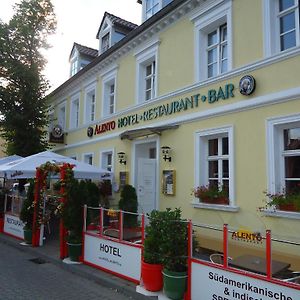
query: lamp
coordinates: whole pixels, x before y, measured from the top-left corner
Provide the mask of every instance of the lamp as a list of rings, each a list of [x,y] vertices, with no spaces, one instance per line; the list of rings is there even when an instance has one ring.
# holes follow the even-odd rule
[[[117,153],[118,155],[119,163],[122,164],[126,165],[126,156],[125,152],[121,152],[123,151]]]
[[[168,146],[162,146],[161,149],[162,154],[162,158],[166,161],[172,162],[171,161],[171,155],[170,157],[171,148]]]

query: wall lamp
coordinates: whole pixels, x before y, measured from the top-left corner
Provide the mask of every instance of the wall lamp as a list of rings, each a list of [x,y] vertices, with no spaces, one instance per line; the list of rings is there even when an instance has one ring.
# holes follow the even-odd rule
[[[119,163],[122,164],[126,165],[126,156],[125,152],[119,152],[117,153],[118,155]]]
[[[162,154],[162,158],[166,161],[167,161],[171,162],[171,158],[170,154],[171,152],[171,148],[168,146],[162,146],[161,149]]]

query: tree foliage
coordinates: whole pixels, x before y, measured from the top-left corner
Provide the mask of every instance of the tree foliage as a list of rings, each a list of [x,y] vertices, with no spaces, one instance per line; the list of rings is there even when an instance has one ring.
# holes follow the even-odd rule
[[[51,0],[23,0],[20,4],[16,4],[14,8],[15,13],[9,22],[5,23],[0,20],[0,117],[1,136],[6,142],[6,150],[7,154],[18,154],[24,156],[30,155],[47,149],[46,132],[45,130],[48,123],[47,112],[47,106],[45,98],[45,94],[48,88],[48,82],[42,74],[46,61],[40,51],[49,48],[47,41],[48,35],[54,33],[56,28],[56,21]]]

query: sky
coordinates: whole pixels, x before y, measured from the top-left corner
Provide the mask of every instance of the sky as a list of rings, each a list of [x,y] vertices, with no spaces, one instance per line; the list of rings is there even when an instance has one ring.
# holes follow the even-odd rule
[[[43,52],[48,62],[44,72],[51,85],[51,91],[59,86],[69,78],[69,72],[70,68],[68,59],[74,42],[96,49],[98,49],[98,42],[96,36],[105,11],[106,11],[133,23],[141,25],[141,18],[142,6],[135,0],[52,0],[57,20],[57,30],[55,35],[49,37],[48,41],[52,47],[45,52]],[[20,0],[1,0],[0,11],[0,19],[5,22],[9,21],[13,14],[13,5],[22,1]]]

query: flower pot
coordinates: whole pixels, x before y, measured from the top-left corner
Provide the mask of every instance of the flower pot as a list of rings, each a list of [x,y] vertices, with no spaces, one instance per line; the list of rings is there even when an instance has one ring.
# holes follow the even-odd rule
[[[283,204],[279,204],[279,206],[278,204],[279,210],[286,211],[298,211],[298,210],[295,204],[293,203],[287,203]]]
[[[142,260],[142,265],[141,274],[143,283],[146,290],[154,292],[156,291],[160,291],[162,289],[163,285],[163,279],[162,272],[163,266],[160,264],[150,264],[143,261]]]
[[[4,227],[4,219],[0,217],[0,233],[3,233]]]
[[[166,269],[164,269],[162,273],[163,273],[163,288],[165,295],[169,298],[174,300],[178,300],[183,299],[187,286],[187,272],[178,272],[170,271]]]
[[[82,252],[82,244],[80,243],[69,243],[68,241],[67,246],[68,244],[68,249],[69,257],[71,261],[75,261],[78,262]]]
[[[30,229],[24,229],[26,228],[23,229],[24,233],[24,239],[27,244],[31,244],[32,242],[32,230]]]
[[[228,205],[229,203],[229,199],[226,197],[210,198],[212,197],[202,197],[201,199],[203,203],[214,204]]]

